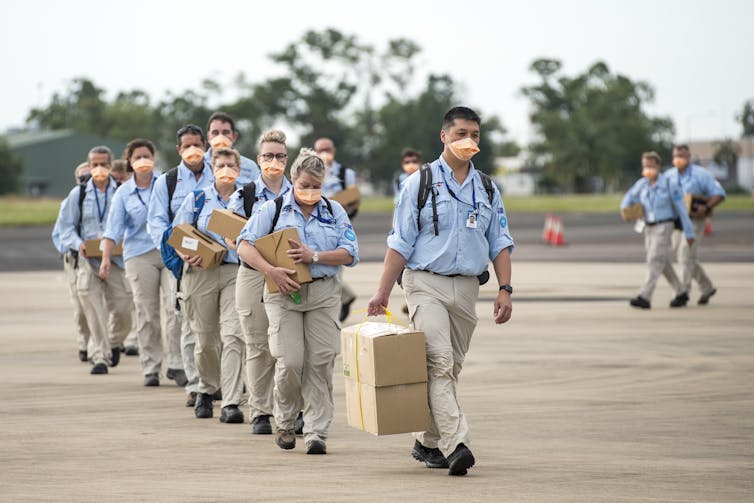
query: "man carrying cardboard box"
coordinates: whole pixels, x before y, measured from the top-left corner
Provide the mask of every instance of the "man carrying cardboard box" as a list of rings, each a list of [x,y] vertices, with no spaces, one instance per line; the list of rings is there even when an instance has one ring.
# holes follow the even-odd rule
[[[499,293],[493,304],[494,321],[500,325],[511,318],[511,253],[514,247],[500,193],[483,173],[476,170],[470,158],[479,150],[480,118],[472,109],[456,106],[444,116],[440,139],[445,146],[439,158],[421,169],[420,176],[408,177],[395,211],[393,228],[387,240],[388,248],[378,288],[367,309],[370,316],[385,313],[392,288],[405,266],[402,281],[410,316],[415,329],[425,332],[426,342],[429,405],[432,421],[427,431],[416,434],[412,455],[430,468],[448,468],[450,475],[465,475],[476,461],[469,448],[469,427],[457,399],[456,385],[477,321],[475,309],[480,284],[488,279],[488,262],[492,260],[499,286]]]

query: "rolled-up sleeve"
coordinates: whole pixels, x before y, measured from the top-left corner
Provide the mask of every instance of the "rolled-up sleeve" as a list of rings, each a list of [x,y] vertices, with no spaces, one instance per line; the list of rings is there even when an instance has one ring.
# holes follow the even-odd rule
[[[400,194],[398,202],[395,208],[393,219],[393,226],[387,238],[387,246],[397,252],[408,262],[414,251],[419,233],[417,221],[418,214],[417,205],[419,176],[415,176],[408,178],[404,184]]]
[[[275,201],[268,201],[257,207],[243,228],[238,239],[247,241],[253,246],[255,241],[262,236],[268,235],[273,221],[275,209]]]
[[[346,266],[353,267],[358,264],[359,260],[357,236],[344,209],[339,203],[333,201],[331,202],[338,231],[338,242],[336,248],[343,248],[353,257],[353,261]]]
[[[125,233],[125,218],[126,214],[125,205],[125,190],[118,190],[114,196],[109,211],[105,232],[103,237],[118,243],[122,241]]]
[[[489,244],[489,259],[493,261],[504,249],[509,248],[509,253],[512,254],[514,249],[514,243],[510,234],[508,219],[499,190],[495,186],[495,195],[493,201],[493,218],[491,218],[486,231],[486,237]]]
[[[639,193],[638,186],[642,180],[640,179],[627,191],[623,198],[621,202],[620,208],[624,209],[632,205],[640,202],[639,197]]]
[[[59,217],[59,232],[60,246],[64,249],[77,251],[83,241],[77,231],[77,227],[80,216],[80,211],[78,203],[79,195],[79,190],[84,190],[77,186],[69,194],[66,199],[62,202]]]

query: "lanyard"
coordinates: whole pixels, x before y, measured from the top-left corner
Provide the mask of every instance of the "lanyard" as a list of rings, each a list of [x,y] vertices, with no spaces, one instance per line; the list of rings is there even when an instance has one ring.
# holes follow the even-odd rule
[[[104,203],[104,207],[101,208],[98,196],[98,190],[96,186],[94,186],[95,201],[97,206],[99,222],[102,223],[106,213],[108,201],[107,200],[108,197],[107,190],[109,187],[105,189]]]
[[[147,208],[147,205],[142,198],[140,194],[140,189],[137,185],[136,190],[136,194],[139,200],[144,207]],[[148,187],[150,195],[153,187],[154,182],[156,179],[154,176],[149,187]]]
[[[648,203],[653,213],[655,209],[655,202],[657,194],[658,186],[658,181],[653,185],[648,185],[647,189],[647,195],[646,195]]]
[[[456,195],[449,186],[446,177],[443,165],[440,162],[440,171],[442,175],[445,186],[448,192],[454,199],[463,204],[472,207],[475,213],[477,213],[477,205],[475,197],[475,187],[474,180],[471,180],[472,188],[472,203],[465,202],[458,197]]]
[[[335,219],[325,218],[322,217],[320,212],[320,208],[318,205],[317,209],[317,213],[314,216],[319,222],[330,225],[335,224]]]

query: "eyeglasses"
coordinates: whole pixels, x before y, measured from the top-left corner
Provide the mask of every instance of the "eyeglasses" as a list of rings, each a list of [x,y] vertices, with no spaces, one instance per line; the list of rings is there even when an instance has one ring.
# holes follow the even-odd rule
[[[281,162],[285,161],[288,157],[286,153],[280,153],[276,154],[268,153],[266,154],[259,154],[259,158],[263,159],[265,161],[269,162],[275,159]]]

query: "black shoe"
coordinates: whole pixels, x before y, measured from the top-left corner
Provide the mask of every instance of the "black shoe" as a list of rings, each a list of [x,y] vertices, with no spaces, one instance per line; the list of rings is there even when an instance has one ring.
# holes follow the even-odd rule
[[[187,399],[185,405],[187,407],[194,407],[196,403],[197,396],[197,392],[190,392],[187,397]]]
[[[296,435],[303,435],[304,420],[303,419],[303,412],[299,412],[299,413],[294,423],[294,430]]]
[[[204,393],[198,393],[195,406],[195,418],[211,418],[213,415],[213,410],[212,395]]]
[[[687,291],[677,295],[669,304],[671,308],[685,307],[689,301],[689,297]]]
[[[633,307],[635,307],[643,309],[650,309],[651,305],[649,301],[644,298],[640,296],[630,299],[629,303]]]
[[[474,466],[475,460],[473,455],[469,449],[462,443],[460,443],[448,458],[449,469],[448,474],[454,476],[466,475],[468,469]]]
[[[342,322],[349,316],[351,308],[351,306],[355,300],[356,299],[353,299],[342,305],[339,317],[339,321]]]
[[[306,454],[313,455],[322,455],[326,454],[326,445],[324,441],[318,440],[313,440],[306,442],[307,449]]]
[[[126,346],[124,351],[125,355],[130,356],[138,356],[139,352],[138,347],[134,346]]]
[[[80,350],[78,353],[79,360],[82,362],[87,362],[88,360],[88,352],[85,350]]]
[[[275,442],[281,449],[288,450],[295,448],[296,440],[294,430],[290,430],[277,429],[275,435]]]
[[[221,401],[222,399],[222,392],[219,388],[212,396],[212,399],[216,401]]]
[[[144,386],[147,387],[155,387],[159,386],[159,375],[156,373],[149,373],[151,374],[146,374],[144,377]]]
[[[174,369],[168,368],[166,375],[167,378],[175,381],[178,386],[183,387],[188,383],[188,380],[184,370],[182,369]]]
[[[244,416],[242,412],[237,405],[229,405],[222,408],[221,415],[219,419],[221,423],[244,423]]]
[[[252,420],[251,425],[253,434],[262,434],[267,435],[272,433],[269,415],[261,415],[263,416],[258,416]]]
[[[90,372],[92,374],[108,374],[108,366],[104,363],[96,363],[92,368]]]
[[[448,461],[438,448],[430,448],[426,447],[416,440],[411,452],[412,455],[417,461],[424,462],[427,468],[448,468],[449,466]]]
[[[116,367],[118,364],[120,360],[120,356],[122,349],[122,347],[112,347],[111,350],[111,367]]]
[[[714,287],[713,289],[706,293],[701,296],[698,301],[698,305],[706,305],[708,304],[711,297],[715,295],[717,290]]]

